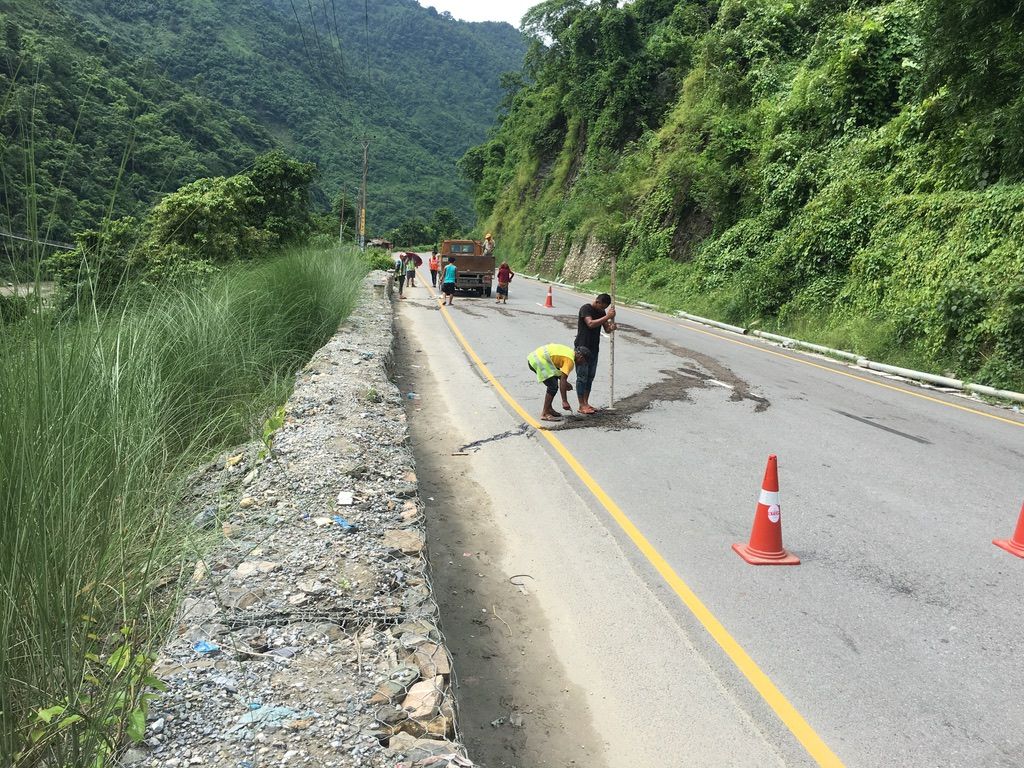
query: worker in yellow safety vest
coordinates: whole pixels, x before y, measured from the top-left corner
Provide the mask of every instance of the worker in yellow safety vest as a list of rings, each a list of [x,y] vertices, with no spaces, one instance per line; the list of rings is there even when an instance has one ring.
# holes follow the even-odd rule
[[[577,363],[582,363],[588,358],[589,352],[585,347],[572,348],[561,344],[552,343],[540,347],[529,354],[527,359],[530,370],[535,373],[539,382],[545,384],[546,392],[541,417],[542,421],[559,421],[562,414],[553,409],[553,402],[556,392],[561,393],[562,407],[571,413],[571,408],[567,395],[573,386],[568,382],[568,377]]]

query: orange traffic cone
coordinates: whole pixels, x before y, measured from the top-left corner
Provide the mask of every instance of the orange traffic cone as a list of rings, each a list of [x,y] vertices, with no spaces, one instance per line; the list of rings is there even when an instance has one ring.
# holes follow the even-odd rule
[[[782,543],[781,514],[779,503],[779,488],[776,455],[769,455],[760,495],[757,505],[749,544],[736,543],[731,546],[747,563],[758,565],[796,565],[800,563],[799,558],[789,554],[784,548]]]
[[[1024,506],[1022,506],[1016,529],[1012,539],[1008,540],[993,540],[993,544],[1020,558],[1024,558]]]
[[[546,308],[553,308],[553,301],[552,288],[549,284],[547,295],[544,306]]]

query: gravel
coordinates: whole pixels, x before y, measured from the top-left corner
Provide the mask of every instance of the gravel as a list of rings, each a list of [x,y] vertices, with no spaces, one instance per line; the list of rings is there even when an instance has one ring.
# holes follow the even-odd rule
[[[445,646],[427,567],[422,509],[401,395],[388,376],[393,332],[390,285],[382,273],[373,273],[364,283],[358,308],[299,375],[270,457],[261,456],[261,442],[228,453],[194,478],[188,508],[197,529],[218,530],[218,543],[196,563],[174,629],[154,669],[169,688],[151,703],[145,741],[124,754],[121,765],[170,767],[195,765],[252,768],[267,766],[471,766],[458,737],[450,654]]]

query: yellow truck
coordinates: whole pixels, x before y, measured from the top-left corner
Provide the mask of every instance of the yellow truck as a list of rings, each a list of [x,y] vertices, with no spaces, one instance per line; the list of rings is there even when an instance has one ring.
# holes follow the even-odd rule
[[[487,297],[491,297],[495,267],[495,257],[483,255],[483,247],[481,241],[469,240],[443,240],[440,252],[442,267],[453,260],[457,269],[456,290],[473,293]]]

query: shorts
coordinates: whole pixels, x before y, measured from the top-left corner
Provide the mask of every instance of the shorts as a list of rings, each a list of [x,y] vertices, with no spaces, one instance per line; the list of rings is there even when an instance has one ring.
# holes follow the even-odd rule
[[[559,385],[560,376],[556,375],[548,378],[542,382],[545,386],[548,394],[553,396],[557,394],[559,390]],[[529,370],[535,374],[536,372],[532,365],[528,363]]]
[[[455,283],[447,282],[442,284],[442,293],[446,295],[454,295],[455,289]]]

